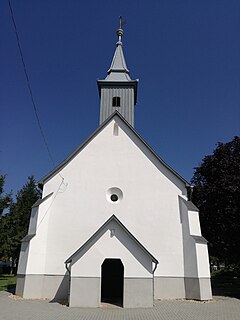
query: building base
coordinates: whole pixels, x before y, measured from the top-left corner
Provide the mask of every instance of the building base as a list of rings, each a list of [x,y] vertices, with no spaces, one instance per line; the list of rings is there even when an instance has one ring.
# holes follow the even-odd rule
[[[61,302],[69,302],[69,307],[99,307],[101,304],[101,278],[87,277],[73,277],[70,284],[68,275],[23,275],[19,274],[17,278],[16,295],[20,296],[27,299],[42,298],[50,299]],[[170,277],[154,277],[154,285],[152,278],[124,278],[123,305],[124,308],[153,307],[153,290],[154,292],[154,299],[177,299],[181,298],[201,300],[208,300],[212,299],[211,285],[210,278]]]
[[[212,299],[211,283],[210,278],[201,278],[179,277],[154,277],[154,299],[177,299],[182,298],[200,300],[208,300]]]
[[[28,275],[24,275],[18,274],[17,276],[16,295],[20,296],[27,299],[41,298],[45,298],[54,300],[59,301],[68,301],[69,276],[67,275]]]

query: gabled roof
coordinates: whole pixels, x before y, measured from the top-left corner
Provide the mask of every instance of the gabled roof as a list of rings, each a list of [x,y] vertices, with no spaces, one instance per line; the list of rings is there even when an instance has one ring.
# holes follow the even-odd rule
[[[48,174],[41,179],[38,183],[39,185],[43,185],[46,181],[68,164],[75,156],[93,140],[111,121],[114,117],[117,117],[121,119],[124,123],[138,138],[147,148],[163,166],[167,168],[170,172],[183,182],[186,186],[190,186],[190,184],[180,175],[173,169],[162,160],[146,142],[141,137],[137,132],[124,118],[118,111],[116,111],[113,113],[90,135],[88,139],[87,139],[74,151],[62,162]]]
[[[70,263],[74,257],[83,251],[90,243],[94,241],[96,237],[100,234],[109,223],[113,221],[117,223],[120,228],[124,230],[127,234],[137,245],[139,247],[152,259],[152,261],[158,264],[158,260],[138,241],[134,236],[122,223],[114,214],[94,233],[77,251],[76,251],[64,262],[66,263]]]

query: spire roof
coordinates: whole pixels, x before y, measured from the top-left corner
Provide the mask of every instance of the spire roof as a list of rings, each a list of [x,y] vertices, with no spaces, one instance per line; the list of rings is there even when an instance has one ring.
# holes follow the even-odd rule
[[[129,75],[129,71],[126,64],[123,52],[122,45],[123,47],[122,40],[123,33],[122,24],[122,19],[120,15],[119,19],[120,18],[119,28],[117,31],[118,40],[116,44],[116,48],[111,65],[108,71],[108,74],[105,80],[114,81],[122,81],[131,80],[130,76]]]

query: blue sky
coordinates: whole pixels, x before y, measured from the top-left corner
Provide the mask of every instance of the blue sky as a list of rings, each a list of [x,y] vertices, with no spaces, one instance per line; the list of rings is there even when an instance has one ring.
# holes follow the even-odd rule
[[[240,88],[239,84],[240,66],[239,62],[240,52],[240,2],[233,0],[175,0],[121,1],[33,0],[11,1],[32,88],[40,119],[56,165],[64,159],[77,147],[98,127],[99,115],[99,98],[95,79],[104,79],[115,49],[118,16],[123,15],[125,21],[123,42],[125,57],[132,79],[139,79],[138,101],[135,114],[135,128],[150,146],[171,166],[187,180],[191,179],[194,167],[198,166],[205,155],[212,153],[218,141],[225,142],[229,141],[240,132]],[[6,188],[15,192],[26,182],[28,176],[33,174],[38,181],[53,168],[38,128],[21,63],[7,0],[2,0],[0,14],[0,61],[1,65],[0,80],[1,127],[0,144],[0,174],[8,174]]]

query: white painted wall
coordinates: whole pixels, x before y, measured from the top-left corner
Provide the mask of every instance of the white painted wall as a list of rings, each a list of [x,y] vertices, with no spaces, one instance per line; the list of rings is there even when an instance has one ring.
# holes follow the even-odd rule
[[[64,274],[65,270],[64,261],[80,247],[111,215],[115,214],[136,238],[160,261],[155,276],[184,276],[183,242],[182,227],[180,220],[179,203],[178,194],[186,198],[186,192],[184,184],[154,157],[142,143],[123,122],[117,115],[70,163],[61,170],[61,174],[64,178],[64,184],[58,173],[44,185],[43,197],[50,193],[55,192],[52,197],[39,207],[43,220],[37,231],[37,236],[31,240],[30,250],[31,256],[27,269],[27,273]],[[119,187],[123,193],[123,199],[118,203],[110,203],[106,197],[107,190],[112,187]],[[112,134],[115,121],[119,126],[119,132],[118,136]]]
[[[195,239],[191,236],[194,235],[201,236],[201,232],[198,212],[189,210],[183,200],[182,201],[180,197],[181,218],[182,222],[183,234],[183,242],[184,264],[184,271],[185,277],[191,277],[195,278],[199,277],[210,278],[209,267],[209,261],[207,244],[200,243],[196,243]]]
[[[207,244],[197,243],[196,244],[197,259],[198,269],[198,275],[200,278],[203,277],[210,277],[210,272],[209,261]]]
[[[36,213],[34,207],[32,212],[33,216],[31,222],[35,221],[37,226],[30,225],[30,230],[35,229],[36,235],[30,240],[29,247],[29,251],[27,263],[26,274],[44,274],[45,271],[46,253],[47,252],[49,219],[51,212],[51,205],[54,199],[54,195],[52,195],[39,205],[37,212]]]
[[[197,263],[196,250],[195,242],[193,238],[192,238],[190,234],[189,217],[188,210],[186,205],[180,197],[181,216],[182,220],[183,236],[183,244],[184,264],[184,275],[187,277],[198,277]]]

